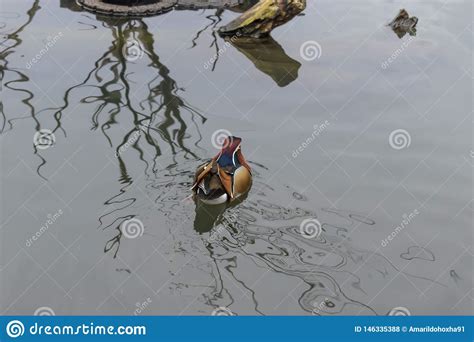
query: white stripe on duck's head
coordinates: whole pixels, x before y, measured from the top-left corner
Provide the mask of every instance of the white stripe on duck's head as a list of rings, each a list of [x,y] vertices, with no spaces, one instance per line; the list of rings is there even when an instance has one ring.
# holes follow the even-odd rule
[[[248,191],[250,189],[252,181],[251,170],[242,153],[241,148],[241,138],[232,136],[228,136],[224,141],[221,151],[210,161],[197,168],[194,179],[194,183],[191,189],[193,190],[197,198],[207,204],[220,204],[232,201]]]

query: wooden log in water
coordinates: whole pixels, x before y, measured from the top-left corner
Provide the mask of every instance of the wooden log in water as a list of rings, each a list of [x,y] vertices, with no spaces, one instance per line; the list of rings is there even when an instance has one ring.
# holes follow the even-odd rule
[[[388,24],[397,35],[400,39],[407,33],[413,36],[416,35],[416,26],[418,22],[418,18],[414,16],[410,17],[408,13],[405,9],[401,9],[395,18]]]
[[[224,36],[249,37],[260,38],[268,36],[275,27],[282,25],[289,21],[295,16],[303,11],[306,6],[306,0],[260,0],[260,2],[226,25],[222,27],[218,31],[220,35]]]

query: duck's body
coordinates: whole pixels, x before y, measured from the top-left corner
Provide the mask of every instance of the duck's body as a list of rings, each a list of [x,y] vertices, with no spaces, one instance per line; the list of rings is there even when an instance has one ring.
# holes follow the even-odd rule
[[[207,204],[220,204],[232,201],[244,194],[250,189],[252,181],[251,170],[242,153],[240,145],[241,139],[237,137],[228,137],[224,143],[221,151],[210,161],[200,166],[196,171],[194,182],[192,189],[198,199]]]

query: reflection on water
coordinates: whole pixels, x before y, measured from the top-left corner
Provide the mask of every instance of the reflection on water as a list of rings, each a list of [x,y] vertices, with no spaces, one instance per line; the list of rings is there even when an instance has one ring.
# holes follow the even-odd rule
[[[286,186],[286,191],[296,204],[290,208],[271,202],[272,194],[278,190],[269,187],[262,178],[266,170],[253,163],[255,185],[249,196],[237,205],[208,206],[201,203],[195,204],[194,229],[198,232],[211,260],[209,268],[214,279],[212,288],[205,301],[213,307],[230,306],[240,300],[229,289],[229,281],[240,286],[249,293],[253,304],[254,314],[264,314],[269,308],[262,308],[254,289],[259,279],[250,279],[240,270],[248,266],[248,262],[254,263],[260,270],[259,276],[270,270],[282,275],[298,279],[298,288],[306,288],[297,300],[300,306],[307,314],[319,315],[342,314],[365,315],[380,314],[369,304],[373,287],[382,287],[385,282],[395,279],[401,274],[416,283],[446,287],[434,279],[425,278],[399,269],[381,254],[358,249],[353,246],[350,236],[355,230],[376,225],[370,218],[348,211],[325,208],[313,211],[302,208],[308,205],[306,197]],[[170,191],[164,197],[160,197],[161,209],[173,208],[165,213],[172,222],[193,220],[193,213],[189,212],[190,206],[182,206],[183,194],[191,183],[184,183],[174,180],[169,187]],[[300,233],[300,224],[303,219],[317,217],[322,223],[322,234],[316,239],[309,239]],[[183,251],[194,250],[195,238],[187,236],[180,229],[170,233],[178,240]],[[165,184],[152,180],[147,187],[162,190]],[[278,310],[285,298],[278,298],[274,303],[274,310]],[[178,178],[185,179],[191,175],[183,172]]]
[[[201,234],[208,232],[215,227],[217,227],[217,229],[221,229],[223,225],[227,224],[228,222],[225,216],[223,216],[226,210],[237,206],[244,202],[248,196],[248,193],[246,193],[229,204],[225,203],[216,205],[212,205],[206,204],[199,200],[195,200],[196,205],[195,210],[194,227],[195,231]]]
[[[163,153],[172,154],[176,164],[178,154],[185,159],[197,160],[198,158],[194,151],[202,137],[199,131],[199,125],[205,122],[206,118],[188,104],[177,94],[180,90],[175,81],[171,78],[169,69],[163,65],[154,49],[154,39],[147,26],[142,20],[124,20],[118,23],[115,19],[111,25],[104,19],[105,26],[111,30],[113,39],[111,46],[95,64],[94,68],[82,83],[68,90],[65,99],[65,105],[55,113],[64,112],[68,104],[67,98],[69,92],[78,87],[95,87],[100,93],[82,99],[81,103],[94,104],[97,109],[92,116],[93,130],[99,128],[112,147],[112,141],[107,132],[117,123],[116,117],[124,107],[132,113],[133,127],[124,134],[121,142],[114,147],[121,174],[120,183],[125,184],[120,190],[118,194],[107,200],[105,204],[112,207],[111,211],[100,217],[101,227],[104,220],[120,213],[135,202],[136,198],[127,198],[127,189],[134,183],[127,171],[127,166],[121,155],[127,145],[138,152],[140,160],[145,164],[144,174],[148,177],[156,176],[159,165],[158,159]],[[145,65],[153,70],[151,79],[144,85],[131,83],[128,75],[132,72],[127,68],[135,61],[129,62],[127,44],[131,41],[138,42],[143,50],[144,56],[140,58],[139,65]],[[105,251],[115,250],[114,255],[117,254],[122,234],[119,228],[124,221],[133,218],[135,214],[130,214],[113,218],[113,222],[103,226],[103,230],[114,226],[118,234],[108,241],[105,247]],[[105,79],[102,75],[104,70],[110,72],[110,79]],[[194,125],[195,132],[190,135],[188,124]],[[194,148],[188,146],[187,140],[193,141]],[[183,117],[183,111],[190,117],[186,121]]]
[[[2,120],[0,133],[3,133],[13,128],[13,121],[28,118],[34,119],[36,131],[41,129],[40,124],[36,117],[35,109],[32,104],[34,96],[33,92],[29,91],[27,87],[20,86],[26,83],[30,80],[25,73],[19,69],[9,67],[10,60],[12,60],[15,54],[15,50],[22,44],[21,34],[32,22],[35,16],[40,9],[39,0],[35,0],[26,13],[27,20],[19,27],[12,32],[7,33],[1,43],[2,49],[0,52],[0,77],[2,81],[2,86],[13,92],[12,97],[17,98],[28,107],[29,115],[15,118],[8,118],[4,112],[3,101],[0,105],[0,111]],[[6,20],[2,24],[3,28],[7,26],[7,21],[13,19],[19,18],[18,14],[10,12],[3,12],[0,17],[1,21]],[[7,77],[6,73],[10,73],[13,80],[4,82]]]
[[[189,197],[194,170],[210,154],[203,146],[203,132],[211,117],[186,100],[191,97],[175,76],[178,68],[172,60],[163,60],[155,39],[155,31],[147,20],[107,18],[80,12],[74,1],[61,1],[61,7],[77,11],[75,19],[80,26],[79,32],[99,31],[111,39],[100,48],[98,59],[80,61],[86,71],[76,83],[59,92],[60,105],[37,108],[33,102],[41,93],[31,85],[29,70],[11,66],[12,61],[17,60],[25,29],[33,23],[42,6],[36,0],[24,14],[3,13],[0,22],[25,20],[15,28],[4,33],[0,58],[3,87],[10,100],[25,112],[5,111],[1,101],[1,135],[16,134],[18,120],[32,123],[36,132],[45,127],[44,122],[53,122],[52,131],[68,140],[68,130],[83,129],[64,124],[75,109],[79,108],[91,131],[99,133],[102,144],[111,151],[107,159],[118,169],[118,176],[108,174],[104,179],[113,178],[112,186],[96,193],[104,207],[94,218],[100,228],[94,238],[99,240],[110,266],[120,275],[135,276],[135,269],[112,263],[124,258],[122,222],[136,217],[146,222],[145,239],[134,241],[134,253],[138,254],[147,241],[162,239],[160,228],[166,230],[167,236],[160,241],[166,248],[164,254],[173,261],[181,256],[188,257],[193,268],[180,279],[170,281],[169,288],[177,293],[193,287],[192,296],[205,305],[192,313],[198,312],[208,314],[214,307],[238,305],[241,295],[252,304],[241,311],[253,314],[276,314],[284,311],[289,299],[294,299],[300,309],[289,308],[288,312],[320,315],[343,314],[385,314],[393,298],[376,302],[377,292],[388,284],[396,284],[405,279],[419,287],[447,288],[437,277],[426,277],[401,268],[379,251],[354,243],[358,229],[378,230],[382,224],[364,214],[317,205],[290,185],[290,180],[284,177],[276,186],[267,181],[273,171],[252,160],[254,184],[250,194],[231,205],[211,206],[193,202]],[[272,38],[256,43],[251,40],[221,40],[214,31],[224,16],[224,9],[213,9],[205,14],[197,32],[189,32],[191,52],[201,48],[206,39],[211,41],[206,51],[217,55],[210,70],[215,70],[223,44],[229,44],[239,56],[245,56],[260,73],[267,75],[280,87],[290,86],[297,79],[301,64],[286,53],[284,47]],[[405,246],[400,258],[407,261],[434,263],[440,257],[428,247],[411,244]],[[299,231],[300,222],[308,218],[317,218],[322,224],[322,234],[314,239],[307,239]],[[48,179],[43,173],[49,160],[33,146],[32,152],[41,160],[36,164],[38,176]],[[167,267],[157,263],[149,273],[158,273],[157,278],[177,275],[178,271],[159,273]],[[128,52],[130,41],[142,47],[142,56],[131,58]],[[454,283],[461,283],[466,276],[453,268],[448,273]],[[202,285],[195,285],[195,269],[206,278]],[[259,290],[261,278],[271,274],[273,278]],[[96,279],[96,288],[102,288],[111,285]],[[84,254],[98,253],[92,249],[79,251]],[[163,314],[162,307],[148,314]],[[108,279],[115,285],[121,278]],[[283,291],[273,293],[277,286]],[[67,152],[72,147],[62,146]],[[1,22],[2,30],[8,26]],[[85,183],[90,179],[79,179]],[[233,9],[243,10],[245,6]]]
[[[257,69],[271,77],[279,87],[284,87],[297,79],[299,69],[301,64],[287,55],[282,47],[273,38],[269,37],[257,42],[251,39],[243,39],[227,40],[249,59],[254,64]]]

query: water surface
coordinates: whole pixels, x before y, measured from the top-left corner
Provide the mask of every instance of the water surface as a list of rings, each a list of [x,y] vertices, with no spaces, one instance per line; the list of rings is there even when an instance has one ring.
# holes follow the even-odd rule
[[[240,10],[176,10],[164,15],[141,19],[115,19],[84,12],[72,1],[19,1],[3,0],[0,19],[2,88],[1,117],[1,211],[0,306],[2,314],[32,314],[37,308],[48,307],[58,315],[85,314],[208,315],[221,306],[239,315],[385,315],[395,307],[405,307],[413,314],[472,314],[472,14],[470,1],[417,1],[407,4],[396,1],[310,1],[303,15],[274,31],[270,40],[257,44],[250,42],[225,43],[213,30],[237,16]],[[212,133],[223,129],[243,138],[243,152],[253,168],[254,184],[247,198],[227,209],[197,206],[188,196],[195,168],[218,151],[212,144]],[[400,39],[386,25],[403,6],[419,19],[417,34]],[[322,225],[322,234],[310,240],[300,233],[300,225],[306,219],[317,219]],[[127,238],[120,227],[131,218],[143,223],[143,236]],[[389,145],[390,134],[400,128],[408,133],[410,143],[400,150]],[[307,41],[316,41],[321,48],[321,57],[309,61],[300,50]],[[54,145],[33,145],[35,132],[53,131]],[[139,42],[142,53],[130,60],[125,45],[131,40]]]

